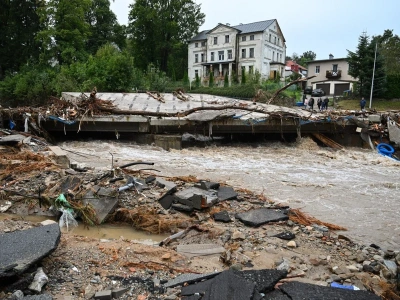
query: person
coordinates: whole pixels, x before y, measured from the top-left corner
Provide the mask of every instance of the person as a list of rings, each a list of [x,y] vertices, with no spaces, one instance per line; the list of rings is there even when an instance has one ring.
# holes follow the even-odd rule
[[[314,100],[315,99],[311,97],[308,103],[311,109],[312,110],[313,110]]]
[[[304,99],[304,105],[307,110],[308,107],[308,103],[309,101],[307,97]]]
[[[324,109],[327,110],[328,108],[329,99],[330,98],[326,97],[323,102],[324,104]]]
[[[362,99],[360,102],[360,106],[362,111],[365,110],[366,101],[363,96]]]
[[[321,98],[318,98],[317,102],[318,110],[321,111],[321,108],[322,102]]]
[[[306,94],[303,94],[303,105],[305,105],[305,101],[307,98]]]

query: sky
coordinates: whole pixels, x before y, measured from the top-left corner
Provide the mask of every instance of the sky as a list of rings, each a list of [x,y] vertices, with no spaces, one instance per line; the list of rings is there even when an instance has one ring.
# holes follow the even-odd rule
[[[201,10],[206,15],[204,24],[200,27],[200,31],[213,28],[220,23],[234,25],[243,24],[272,19],[277,19],[279,25],[285,38],[287,47],[286,55],[291,57],[294,52],[300,55],[307,51],[313,51],[317,55],[316,59],[328,59],[330,53],[336,58],[347,57],[347,49],[355,52],[359,37],[364,31],[369,36],[383,34],[384,30],[389,29],[393,30],[394,34],[400,35],[400,21],[398,16],[400,9],[400,0],[310,0],[306,1],[284,0],[269,1],[265,0],[249,0],[245,1],[231,0],[195,0],[196,3],[201,4]],[[116,15],[120,24],[128,24],[129,4],[134,3],[134,0],[114,0],[111,4],[111,8]]]

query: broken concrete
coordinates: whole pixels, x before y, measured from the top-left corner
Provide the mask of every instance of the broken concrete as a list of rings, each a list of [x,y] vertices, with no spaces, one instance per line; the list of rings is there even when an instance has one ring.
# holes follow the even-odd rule
[[[74,191],[78,189],[81,183],[81,179],[79,177],[73,176],[67,176],[65,180],[62,182],[61,187],[61,193],[66,194],[68,194],[69,191]]]
[[[23,272],[32,265],[52,253],[57,247],[60,240],[60,229],[58,224],[52,224],[50,225],[42,226],[29,229],[0,235],[0,277],[9,276]]]
[[[267,269],[261,270],[247,270],[235,273],[250,282],[254,282],[256,285],[256,290],[260,293],[267,293],[273,290],[275,285],[282,279],[287,276],[287,271]]]
[[[160,204],[164,209],[168,209],[171,208],[172,204],[176,201],[176,197],[173,195],[166,195],[164,196],[158,200]]]
[[[219,245],[215,244],[192,244],[188,245],[178,245],[177,248],[177,252],[183,254],[188,257],[203,256],[218,254],[225,252],[225,248]]]
[[[198,210],[211,206],[218,201],[217,193],[213,190],[205,190],[195,187],[191,187],[175,193],[175,196],[180,203],[194,208]]]
[[[70,167],[70,161],[65,151],[63,151],[60,147],[56,146],[49,146],[49,148],[51,152],[51,156],[55,162],[56,163],[61,166],[61,168],[65,169],[69,169]]]
[[[18,134],[12,134],[14,135],[2,136],[0,138],[0,145],[9,145],[16,144],[23,141],[26,137],[22,135]]]
[[[115,195],[115,191],[111,189],[101,188],[96,193],[90,189],[86,194],[83,201],[85,205],[89,204],[92,205],[96,213],[98,223],[100,224],[104,222],[108,215],[114,212],[114,211],[118,205],[119,200]]]
[[[178,211],[187,212],[193,212],[194,210],[194,208],[190,206],[188,206],[183,204],[175,203],[170,206],[174,209]]]
[[[389,121],[387,125],[388,127],[389,137],[390,141],[394,143],[398,146],[400,146],[400,129],[393,121]]]
[[[232,187],[222,186],[217,189],[218,199],[220,201],[230,200],[235,199],[237,198],[237,194]]]
[[[328,287],[293,281],[284,284],[279,287],[284,293],[288,295],[290,299],[295,300],[311,299],[326,300],[351,299],[352,300],[377,300],[382,298],[370,292],[356,290],[358,291],[336,288]]]
[[[209,189],[217,190],[220,186],[220,184],[215,182],[206,181],[202,180],[194,185],[196,187],[205,190],[211,190]]]
[[[227,223],[232,221],[232,219],[230,217],[228,212],[226,211],[220,211],[222,212],[215,213],[213,216],[214,220],[218,222],[222,222]]]
[[[238,219],[246,225],[254,227],[257,227],[270,222],[284,221],[289,219],[287,215],[282,212],[281,210],[273,209],[262,208],[260,209],[252,210],[250,211],[236,214],[236,218]]]

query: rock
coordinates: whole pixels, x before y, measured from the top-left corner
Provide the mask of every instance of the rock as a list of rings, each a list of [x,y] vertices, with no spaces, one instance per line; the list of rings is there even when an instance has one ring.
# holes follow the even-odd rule
[[[395,259],[397,264],[400,265],[400,252],[396,255]]]
[[[86,205],[88,204],[92,205],[96,213],[97,220],[99,224],[103,223],[109,214],[114,212],[119,203],[119,199],[117,198],[114,190],[103,188],[101,188],[95,193],[91,190],[88,191],[84,197],[83,203]]]
[[[56,146],[50,146],[48,147],[51,152],[50,155],[53,159],[55,163],[59,165],[64,169],[69,169],[70,167],[70,161],[68,157],[66,152],[61,149],[60,147]]]
[[[174,193],[176,190],[176,184],[170,181],[168,181],[162,178],[157,177],[155,181],[155,184],[159,187],[164,189],[165,191],[166,189],[165,195],[169,195]]]
[[[128,291],[128,288],[120,288],[116,289],[113,289],[112,292],[112,298],[116,299],[120,297]]]
[[[397,274],[397,270],[398,268],[395,262],[390,260],[384,260],[384,264],[387,268],[387,269],[391,271],[394,276],[394,278]]]
[[[237,198],[237,194],[232,187],[222,186],[217,189],[218,201],[223,201],[227,200],[236,199]]]
[[[236,230],[236,231],[233,232],[232,237],[233,240],[244,240],[246,237],[244,233]]]
[[[289,241],[287,244],[288,247],[292,248],[296,248],[297,246],[296,242],[294,241]]]
[[[29,289],[37,293],[40,293],[42,289],[43,286],[48,282],[48,278],[45,273],[44,274],[43,268],[39,267],[37,270],[36,274],[35,274],[33,282],[30,284]]]
[[[195,208],[186,205],[180,204],[172,204],[172,208],[178,211],[188,212],[192,212],[194,209]]]
[[[280,233],[272,236],[275,237],[285,240],[291,240],[295,238],[295,234],[294,234],[290,232],[284,232]]]
[[[227,223],[232,221],[230,217],[228,212],[226,211],[221,211],[219,212],[214,214],[213,217],[215,221]]]
[[[382,262],[384,261],[383,257],[379,255],[374,255],[373,258],[375,261]]]
[[[252,210],[247,212],[241,213],[236,214],[236,218],[238,219],[248,226],[257,227],[267,223],[272,222],[283,221],[288,220],[288,216],[285,214],[280,210],[262,208],[260,209]]]
[[[161,256],[163,257],[160,257],[164,260],[169,260],[171,258],[171,254],[169,253],[167,253]]]
[[[276,268],[277,270],[282,271],[287,271],[287,273],[290,269],[290,264],[288,260],[287,259],[283,259],[283,260]]]
[[[14,274],[23,272],[32,265],[50,254],[57,248],[60,238],[61,232],[58,224],[52,224],[44,226],[36,227],[25,230],[8,233],[0,235],[0,279],[3,275],[8,276]]]
[[[94,296],[96,291],[95,287],[91,286],[93,285],[89,285],[85,287],[84,292],[85,299],[90,299]]]
[[[346,266],[346,267],[349,271],[353,273],[361,271],[357,268],[357,267],[353,265],[348,265],[350,266]]]
[[[358,253],[356,256],[355,260],[357,261],[355,262],[361,263],[367,259],[367,256],[363,253]]]
[[[243,268],[244,267],[240,264],[234,264],[230,266],[229,269],[235,271],[241,271]]]
[[[158,200],[158,201],[163,208],[165,209],[169,209],[176,200],[176,197],[174,195],[170,195],[166,194]]]
[[[23,298],[24,296],[23,292],[21,290],[17,290],[17,292],[16,290],[8,300],[18,300]]]
[[[198,210],[211,206],[219,200],[215,191],[206,191],[202,189],[194,187],[190,187],[192,188],[184,189],[174,194],[178,202],[185,205],[192,207]]]
[[[326,226],[314,224],[312,225],[315,230],[322,232],[328,232],[329,230]]]

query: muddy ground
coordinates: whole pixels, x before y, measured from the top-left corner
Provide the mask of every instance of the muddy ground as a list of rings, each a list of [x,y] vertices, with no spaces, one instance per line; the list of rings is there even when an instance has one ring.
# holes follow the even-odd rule
[[[255,228],[245,225],[235,218],[235,214],[263,207],[276,209],[283,206],[261,193],[234,186],[238,195],[236,199],[223,201],[209,208],[188,213],[162,208],[157,201],[165,191],[156,185],[149,184],[149,188],[140,192],[133,190],[124,191],[119,193],[119,207],[110,217],[111,222],[124,222],[146,231],[169,235],[191,227],[184,237],[166,243],[161,247],[156,244],[150,245],[122,237],[118,239],[93,239],[64,232],[57,250],[42,261],[42,265],[50,280],[42,291],[58,299],[83,299],[92,297],[95,292],[123,286],[129,289],[120,299],[180,299],[179,288],[163,289],[161,284],[183,273],[205,273],[229,269],[286,269],[289,273],[287,280],[295,280],[328,286],[332,282],[355,286],[360,289],[372,291],[386,299],[397,299],[397,270],[390,269],[388,260],[400,265],[399,249],[381,249],[376,245],[354,243],[343,231],[335,232],[337,226],[302,215],[299,210],[289,210],[289,221],[270,223]],[[86,172],[60,169],[52,160],[44,145],[20,145],[16,147],[2,147],[0,177],[2,181],[1,202],[12,201],[12,206],[8,211],[52,215],[48,208],[60,192],[68,177],[79,178],[79,184],[70,187],[69,193],[78,204],[81,193],[98,186],[116,189],[127,182],[123,181],[109,184],[109,167],[91,168],[89,159],[85,159]],[[191,257],[177,252],[177,245],[212,244],[222,246],[224,251],[214,255]],[[0,233],[28,228],[37,224],[23,220],[18,216],[0,221]],[[120,173],[125,179],[130,176],[144,180],[153,175],[160,176],[159,172],[148,170],[139,171],[126,169]],[[200,178],[178,174],[176,178],[164,178],[174,182],[181,189],[192,186]],[[16,289],[26,290],[26,284],[14,285],[2,284],[0,297],[6,297]],[[219,211],[227,211],[231,219],[229,223],[216,222],[212,216]],[[291,241],[273,236],[289,232],[296,236]],[[41,208],[36,196],[39,185],[42,187],[43,203]],[[196,175],[195,168],[191,174]]]

